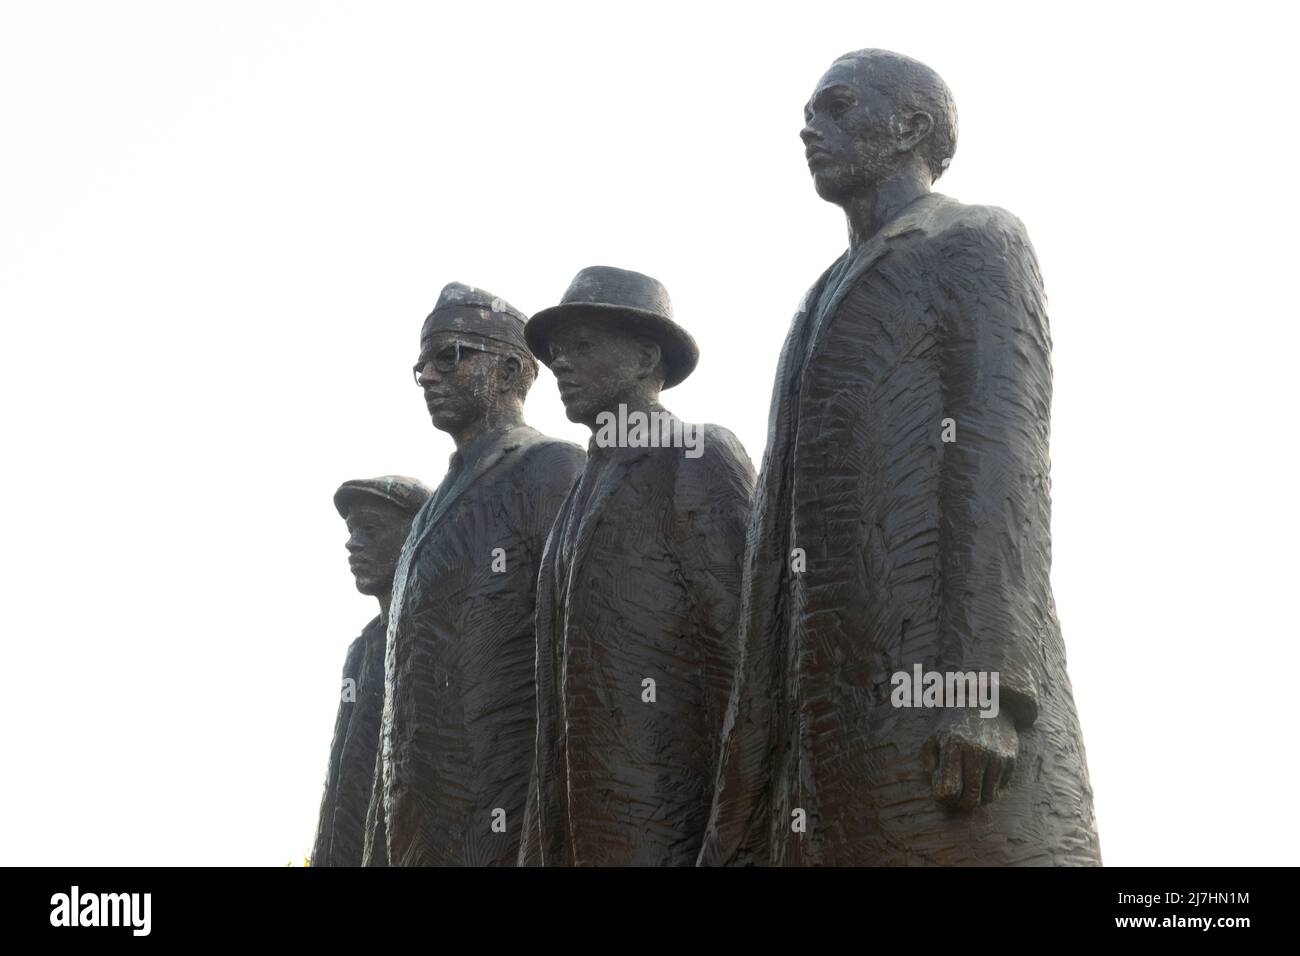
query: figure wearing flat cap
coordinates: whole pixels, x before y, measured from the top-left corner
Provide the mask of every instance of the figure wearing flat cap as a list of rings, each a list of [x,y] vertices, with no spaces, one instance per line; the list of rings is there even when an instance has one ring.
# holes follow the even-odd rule
[[[850,247],[812,287],[794,318],[777,370],[766,451],[749,534],[737,685],[728,710],[715,806],[702,863],[958,865],[1097,864],[1100,858],[1085,756],[1050,585],[1049,425],[1051,393],[1050,339],[1040,272],[1022,223],[1000,208],[962,205],[930,191],[956,149],[956,114],[949,89],[929,67],[897,54],[870,49],[842,57],[823,76],[807,105],[802,136],[816,192],[844,209]],[[990,688],[998,675],[996,707],[972,707],[972,678]]]
[[[447,474],[415,520],[398,562],[387,638],[381,786],[375,800],[367,863],[398,865],[513,865],[517,856],[534,735],[533,626],[536,580],[544,542],[556,513],[585,459],[580,447],[548,438],[523,423],[523,403],[538,369],[523,337],[524,316],[498,296],[454,282],[445,288],[421,332],[421,352],[413,373],[435,426],[451,436],[456,446]]]
[[[412,518],[429,498],[430,490],[416,479],[396,476],[348,481],[337,490],[333,503],[347,524],[349,563],[359,592],[377,598],[381,612],[348,648],[343,671],[340,700],[311,862],[313,866],[358,866],[362,865],[367,811],[372,792],[378,752],[383,701],[385,639],[394,574],[401,548],[410,530]]]
[[[528,865],[692,865],[700,846],[710,801],[718,737],[732,675],[744,530],[754,474],[742,445],[724,428],[683,423],[660,405],[660,390],[680,383],[693,370],[699,354],[691,337],[673,322],[668,293],[657,281],[638,273],[598,266],[579,273],[559,306],[538,313],[527,325],[528,345],[555,373],[568,417],[593,429],[586,468],[561,510],[547,544],[537,589],[537,748],[521,863]]]

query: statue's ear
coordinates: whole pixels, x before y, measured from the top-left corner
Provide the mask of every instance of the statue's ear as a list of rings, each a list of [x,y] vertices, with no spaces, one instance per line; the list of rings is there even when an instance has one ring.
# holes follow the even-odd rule
[[[933,117],[924,111],[912,111],[914,112],[896,114],[891,118],[898,152],[907,152],[913,149],[928,136],[934,126]]]
[[[657,371],[662,358],[662,351],[659,343],[649,339],[643,339],[639,341],[638,360],[638,369],[642,377]]]
[[[501,391],[508,391],[513,388],[522,371],[522,365],[518,357],[513,355],[505,355],[502,360],[500,366]]]

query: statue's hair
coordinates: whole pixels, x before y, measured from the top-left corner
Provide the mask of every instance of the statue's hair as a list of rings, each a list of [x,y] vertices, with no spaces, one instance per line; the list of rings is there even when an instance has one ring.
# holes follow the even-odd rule
[[[934,124],[930,133],[916,149],[926,162],[933,182],[939,178],[951,162],[957,143],[957,113],[955,100],[948,86],[933,69],[907,56],[880,49],[864,49],[845,54],[835,61],[857,60],[866,62],[870,67],[866,74],[867,81],[878,91],[889,98],[896,112],[919,110],[929,114]]]
[[[639,345],[654,345],[660,349],[660,354],[658,362],[653,372],[658,381],[658,385],[662,387],[667,378],[667,366],[664,359],[662,343],[652,336],[635,332],[630,334],[630,338]]]
[[[516,381],[515,393],[521,402],[525,400],[535,381],[539,370],[538,362],[532,354],[516,348],[496,343],[496,350],[503,355],[516,358],[520,365],[520,373]]]

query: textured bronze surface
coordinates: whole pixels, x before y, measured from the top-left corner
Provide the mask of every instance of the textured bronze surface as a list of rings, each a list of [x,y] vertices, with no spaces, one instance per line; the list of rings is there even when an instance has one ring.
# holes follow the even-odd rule
[[[851,246],[812,287],[794,319],[780,359],[771,404],[769,438],[749,531],[737,682],[727,713],[716,798],[702,864],[1095,864],[1101,862],[1085,759],[1050,583],[1049,491],[1050,341],[1041,277],[1024,227],[1014,216],[994,207],[966,206],[929,191],[956,148],[956,116],[949,90],[928,67],[884,51],[864,51],[836,60],[809,100],[802,136],[816,191],[845,210]],[[891,699],[891,677],[919,665],[928,671],[999,673],[1002,711],[992,720],[968,709],[897,707]]]
[[[720,727],[732,676],[744,530],[754,472],[741,444],[719,426],[686,427],[658,403],[665,380],[679,380],[694,366],[695,344],[672,320],[667,293],[654,279],[625,271],[596,266],[581,273],[564,298],[584,305],[541,312],[529,326],[529,341],[555,372],[569,417],[594,429],[586,469],[561,509],[542,561],[537,610],[538,747],[521,862],[527,865],[692,865],[698,852],[709,808]],[[689,446],[648,447],[621,440],[609,444],[599,422],[616,411],[654,415],[663,436],[693,436]]]
[[[548,438],[523,423],[522,406],[537,366],[523,343],[521,314],[491,293],[454,283],[447,287],[423,328],[416,374],[434,425],[452,436],[457,447],[446,476],[415,520],[397,566],[387,639],[381,770],[372,804],[366,851],[366,865],[514,865],[518,849],[535,726],[533,619],[537,573],[547,532],[585,457],[577,445]]]
[[[396,562],[414,515],[428,498],[430,490],[415,479],[396,476],[346,481],[333,496],[336,508],[349,526],[349,562],[359,591],[377,598],[382,613],[370,622],[348,649],[342,675],[340,698],[311,861],[313,866],[357,866],[362,863],[367,811],[371,795],[378,748],[384,689],[384,653],[387,616]]]

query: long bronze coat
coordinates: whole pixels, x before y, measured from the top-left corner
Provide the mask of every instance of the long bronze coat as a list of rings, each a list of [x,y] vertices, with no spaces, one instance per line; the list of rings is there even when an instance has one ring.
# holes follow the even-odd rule
[[[794,320],[778,366],[765,456],[749,532],[741,622],[741,658],[724,732],[716,799],[702,864],[1087,864],[1100,862],[1085,756],[1050,585],[1049,486],[1050,340],[1040,273],[1022,223],[1000,208],[966,206],[933,193],[915,202],[869,241],[842,257],[814,286]],[[891,676],[921,663],[926,671],[999,671],[1002,709],[1013,714],[1020,733],[1018,764],[1005,793],[974,811],[944,810],[933,798],[922,746],[944,716],[942,709],[902,709],[891,706]],[[805,811],[806,833],[792,827],[798,809]],[[795,548],[801,549],[806,570],[793,571]]]
[[[692,865],[700,847],[711,799],[717,744],[733,670],[744,528],[755,475],[740,443],[726,429],[705,425],[701,457],[691,460],[678,448],[590,448],[587,469],[560,511],[542,562],[537,608],[537,749],[521,863],[528,865]]]
[[[386,651],[386,690],[382,730],[381,779],[374,808],[368,851],[370,865],[515,865],[533,750],[535,712],[533,615],[537,574],[544,543],[556,512],[585,461],[582,449],[522,426],[478,439],[456,454],[446,479],[415,518],[395,575]],[[375,851],[386,846],[386,860]]]
[[[343,681],[353,680],[351,695],[341,695],[331,747],[326,781],[311,860],[313,867],[362,865],[367,809],[372,792],[374,767],[378,749],[384,690],[385,629],[377,616],[349,646],[342,674]]]

